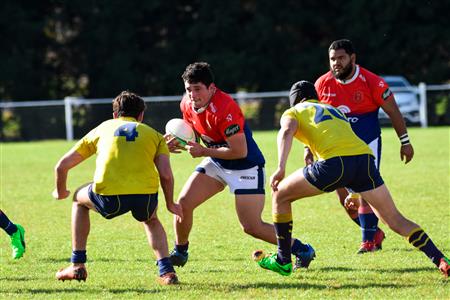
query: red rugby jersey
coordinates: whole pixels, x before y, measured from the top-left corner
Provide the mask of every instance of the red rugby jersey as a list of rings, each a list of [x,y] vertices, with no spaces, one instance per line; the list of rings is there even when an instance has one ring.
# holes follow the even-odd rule
[[[344,81],[337,80],[330,71],[320,77],[315,83],[315,87],[321,102],[330,104],[348,115],[370,113],[375,111],[392,95],[387,84],[384,79],[369,71],[357,65],[355,74],[351,79]]]

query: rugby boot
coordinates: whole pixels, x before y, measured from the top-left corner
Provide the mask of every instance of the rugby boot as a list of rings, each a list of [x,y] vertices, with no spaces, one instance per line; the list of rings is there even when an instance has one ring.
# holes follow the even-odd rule
[[[382,245],[383,241],[385,238],[385,233],[379,228],[377,228],[377,229],[374,236],[374,242],[377,249],[375,250],[380,250],[382,249]]]
[[[169,259],[171,262],[173,266],[183,267],[187,262],[188,260],[188,252],[180,252],[175,249],[173,249],[170,253]]]
[[[439,269],[443,274],[446,278],[448,278],[450,271],[450,260],[448,258],[444,257],[440,259]]]
[[[292,263],[288,263],[283,265],[278,262],[277,259],[277,255],[276,253],[272,254],[267,254],[262,250],[257,250],[253,252],[253,260],[257,262],[260,267],[277,273],[283,276],[290,276],[293,270],[292,267]]]
[[[84,265],[71,265],[71,266],[61,269],[56,273],[56,279],[59,280],[65,281],[66,280],[71,280],[86,281],[87,275],[87,271]]]
[[[309,244],[306,244],[307,248],[308,246],[308,251],[294,253],[295,257],[294,271],[295,270],[302,268],[308,268],[311,262],[316,256],[314,248]]]
[[[178,284],[179,282],[177,275],[173,272],[170,272],[166,273],[157,278],[157,282],[161,285],[171,285]]]
[[[16,224],[17,230],[17,231],[10,236],[12,252],[12,256],[14,259],[18,259],[22,257],[25,251],[26,246],[24,237],[25,231],[23,227],[19,224]]]
[[[363,254],[369,252],[373,252],[378,250],[375,244],[375,242],[365,241],[363,243],[362,241],[360,248],[357,253],[358,254]]]

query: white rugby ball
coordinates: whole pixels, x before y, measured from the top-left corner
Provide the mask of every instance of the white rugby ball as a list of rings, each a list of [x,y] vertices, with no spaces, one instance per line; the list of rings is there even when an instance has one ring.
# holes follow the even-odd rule
[[[195,133],[190,124],[183,119],[175,118],[168,121],[165,127],[166,133],[168,133],[172,135],[177,138],[177,139],[182,146],[186,145],[188,141],[194,142],[196,139]]]

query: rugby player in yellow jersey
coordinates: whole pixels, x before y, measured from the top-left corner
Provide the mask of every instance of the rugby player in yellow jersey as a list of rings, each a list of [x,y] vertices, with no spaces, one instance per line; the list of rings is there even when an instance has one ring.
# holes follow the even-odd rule
[[[366,143],[357,137],[352,130],[346,117],[337,109],[332,106],[317,101],[317,94],[313,84],[306,81],[299,81],[292,86],[290,93],[290,102],[291,108],[285,111],[280,121],[281,125],[277,138],[278,152],[278,167],[269,180],[273,192],[272,209],[274,223],[277,236],[278,253],[265,255],[262,250],[255,251],[253,255],[255,259],[261,267],[278,273],[282,275],[288,275],[292,274],[291,251],[292,214],[291,203],[295,200],[316,195],[343,187],[350,188],[361,195],[371,206],[380,219],[384,221],[393,231],[407,238],[408,242],[426,254],[447,278],[449,273],[449,261],[436,246],[420,226],[407,219],[398,211],[388,190],[375,165],[372,152]],[[298,170],[285,178],[286,163],[294,137],[299,140],[313,152],[317,160],[303,169]]]
[[[86,244],[90,228],[89,209],[96,211],[108,220],[131,211],[135,219],[143,224],[149,244],[153,249],[157,258],[159,272],[158,283],[165,285],[178,283],[178,279],[169,258],[167,239],[165,231],[157,216],[158,190],[160,182],[164,195],[167,209],[171,212],[182,218],[182,211],[180,206],[173,201],[174,181],[169,158],[169,151],[162,135],[150,127],[142,123],[145,108],[145,104],[142,98],[125,90],[112,101],[113,113],[113,118],[102,123],[87,134],[69,151],[60,159],[55,168],[55,181],[56,187],[53,193],[55,199],[66,199],[70,193],[67,189],[66,184],[68,171],[92,155],[97,154],[95,171],[93,182],[82,186],[74,193],[72,209],[72,248],[71,265],[57,272],[55,277],[59,280],[86,280],[87,274],[85,265],[86,259]]]

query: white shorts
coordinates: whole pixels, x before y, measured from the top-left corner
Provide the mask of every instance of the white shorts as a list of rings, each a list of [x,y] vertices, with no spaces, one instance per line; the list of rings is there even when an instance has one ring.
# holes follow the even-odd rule
[[[248,169],[240,170],[234,170],[226,169],[214,162],[211,158],[207,157],[196,167],[196,171],[202,173],[219,181],[224,185],[228,185],[231,193],[238,194],[265,194],[265,171],[263,166],[256,166]]]

